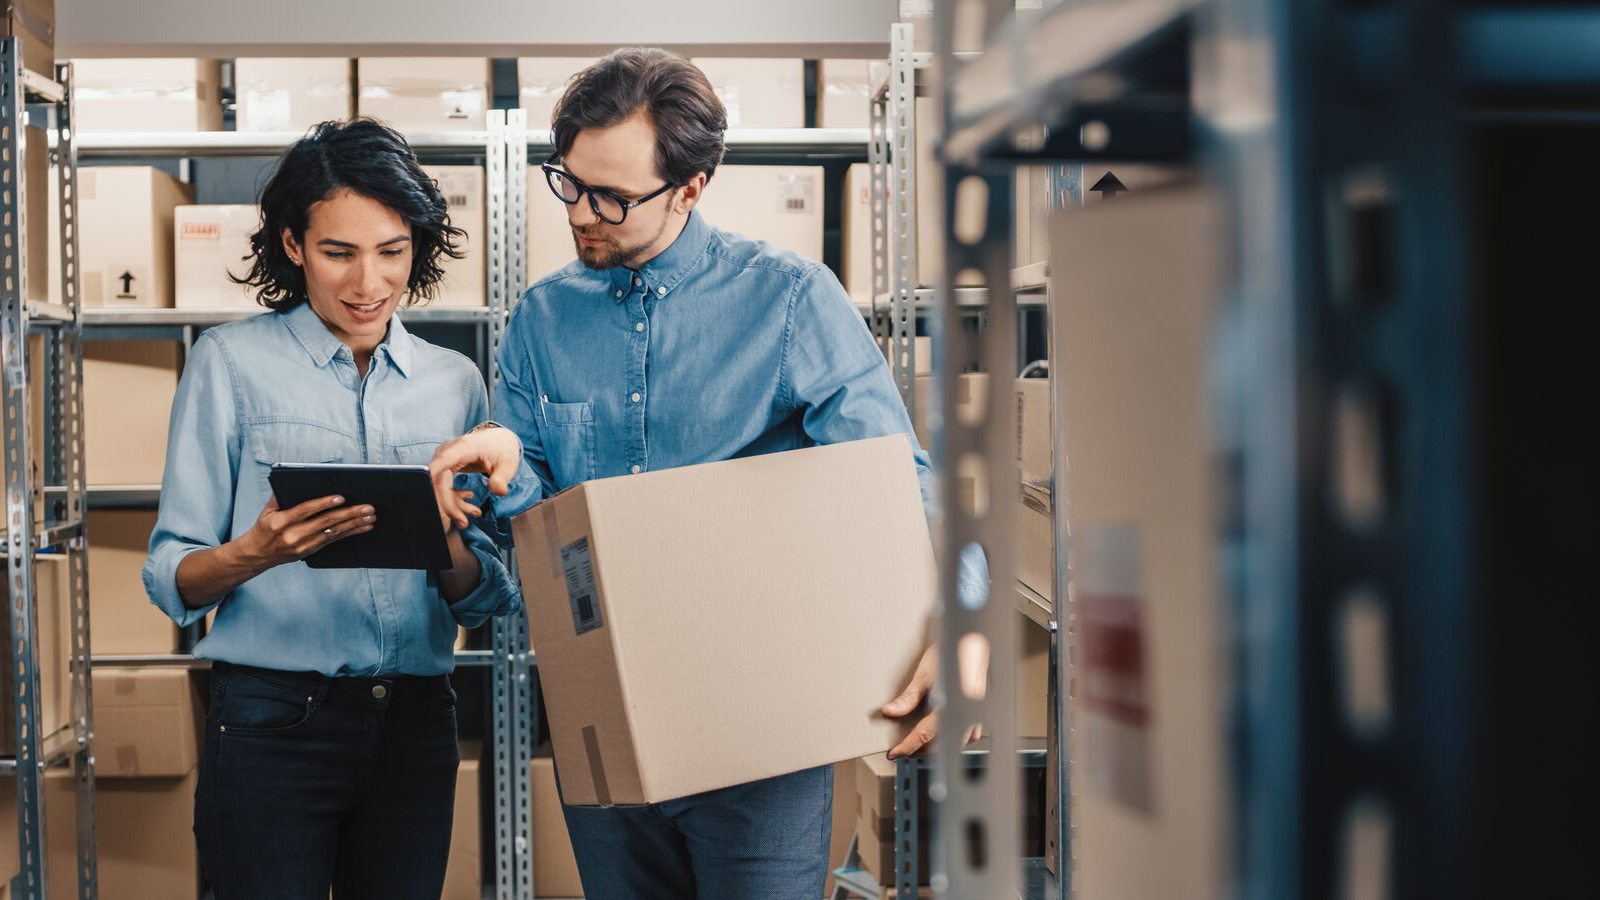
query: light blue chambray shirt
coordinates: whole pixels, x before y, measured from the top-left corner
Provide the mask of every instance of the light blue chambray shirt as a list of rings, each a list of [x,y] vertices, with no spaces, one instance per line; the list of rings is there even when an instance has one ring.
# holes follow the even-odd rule
[[[817,262],[711,226],[695,211],[671,247],[639,269],[590,270],[577,261],[531,285],[513,312],[500,351],[502,382],[494,414],[523,440],[524,462],[507,496],[493,499],[497,515],[510,518],[543,498],[582,481],[900,433],[912,434],[911,424],[883,357],[855,306],[831,271]],[[924,501],[931,506],[932,476],[928,456],[911,436]]]
[[[250,530],[269,498],[268,471],[275,462],[427,464],[437,446],[486,418],[487,396],[478,368],[465,357],[411,336],[396,317],[362,380],[349,350],[329,331],[307,303],[286,312],[266,314],[206,330],[194,344],[174,399],[158,520],[142,575],[151,600],[181,626],[199,620],[212,608],[186,608],[176,587],[176,570],[187,553],[216,546]],[[292,671],[316,671],[329,675],[442,674],[452,670],[456,625],[476,626],[488,617],[520,610],[521,599],[493,543],[474,525],[463,533],[482,570],[480,586],[452,606],[419,570],[353,569],[312,570],[303,562],[280,565],[242,584],[219,602],[214,626],[194,650],[197,657]]]

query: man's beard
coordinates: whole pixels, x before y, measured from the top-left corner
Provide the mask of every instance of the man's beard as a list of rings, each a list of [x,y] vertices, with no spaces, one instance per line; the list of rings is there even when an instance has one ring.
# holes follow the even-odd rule
[[[667,217],[663,217],[657,232],[648,240],[635,246],[624,248],[611,239],[602,237],[603,243],[593,247],[586,247],[578,240],[579,230],[574,227],[573,234],[578,259],[587,267],[593,270],[604,270],[624,266],[628,266],[656,244],[663,235],[667,226]]]

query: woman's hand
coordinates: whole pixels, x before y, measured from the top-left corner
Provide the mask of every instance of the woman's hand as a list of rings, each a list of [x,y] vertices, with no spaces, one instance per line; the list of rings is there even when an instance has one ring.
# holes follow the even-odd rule
[[[239,539],[240,549],[261,570],[300,560],[340,539],[371,531],[375,526],[375,509],[367,505],[344,507],[344,497],[335,495],[310,500],[286,510],[279,509],[275,496],[269,499],[256,523]]]

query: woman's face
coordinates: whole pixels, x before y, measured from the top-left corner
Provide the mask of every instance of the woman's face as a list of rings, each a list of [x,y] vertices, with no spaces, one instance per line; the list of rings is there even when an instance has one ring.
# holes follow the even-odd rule
[[[283,233],[284,249],[304,269],[309,304],[333,334],[355,352],[369,352],[385,339],[388,324],[408,286],[413,252],[410,227],[394,210],[375,200],[343,188],[311,207],[303,247],[297,244],[287,227]]]

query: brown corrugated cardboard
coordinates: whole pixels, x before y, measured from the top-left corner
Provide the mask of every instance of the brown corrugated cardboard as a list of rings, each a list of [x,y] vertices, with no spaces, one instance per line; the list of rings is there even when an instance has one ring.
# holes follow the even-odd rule
[[[69,574],[67,557],[55,554],[38,554],[34,568],[36,612],[34,640],[41,702],[34,712],[39,716],[38,732],[43,740],[70,726],[72,718],[71,681],[69,663],[71,656]],[[0,755],[15,755],[15,703],[8,700],[15,695],[15,669],[8,664],[0,667],[0,695],[8,699],[0,705]],[[1,633],[9,640],[13,634],[11,616],[7,616]],[[9,588],[6,596],[9,602],[12,598]]]
[[[1045,261],[1049,253],[1048,230],[1049,213],[1052,207],[1051,193],[1052,187],[1051,166],[1023,166],[1016,169],[1014,182],[1015,202],[1014,206],[1013,265],[1019,267]]]
[[[230,275],[242,277],[250,272],[251,235],[260,228],[260,208],[254,204],[229,204],[225,205],[183,205],[174,209],[174,236],[175,306],[179,308],[212,309],[241,308],[265,309],[256,302],[253,289],[231,281]]]
[[[85,307],[160,308],[173,306],[174,209],[192,201],[192,188],[158,169],[143,166],[82,168],[78,171],[80,286]],[[50,296],[53,302],[61,302],[59,247],[50,243]],[[52,234],[60,228],[53,197],[49,212]]]
[[[1017,700],[1017,734],[1022,737],[1047,737],[1048,702],[1047,695],[1049,670],[1049,632],[1019,614],[1016,629],[1018,638],[1016,694]]]
[[[1081,895],[1133,898],[1219,897],[1225,884],[1227,771],[1220,697],[1225,683],[1217,586],[1211,447],[1205,413],[1207,343],[1219,277],[1218,212],[1204,189],[1146,191],[1052,219],[1052,271],[1073,273],[1073,291],[1056,294],[1051,323],[1061,390],[1055,420],[1065,423],[1067,469],[1062,473],[1073,542],[1078,692],[1073,723],[1073,811]]]
[[[913,424],[920,443],[926,450],[932,447],[933,427],[939,416],[939,408],[935,395],[937,376],[925,374],[917,376],[917,400]],[[975,418],[982,414],[987,394],[987,375],[983,373],[966,373],[958,376],[957,391],[958,412]]]
[[[896,764],[881,753],[858,759],[854,767],[858,812],[856,831],[862,868],[876,876],[880,884],[893,884],[895,880],[895,804],[894,799]],[[932,833],[932,803],[928,796],[927,771],[918,773],[919,812],[918,885],[927,884],[930,870],[931,856],[929,839]]]
[[[526,111],[526,126],[531,131],[550,130],[554,107],[571,77],[598,60],[594,57],[547,57],[529,58],[525,57],[517,59],[520,106]]]
[[[379,119],[400,130],[413,132],[478,131],[485,129],[491,66],[486,58],[403,57],[387,58],[364,57],[357,61],[359,114]]]
[[[196,765],[203,731],[204,711],[194,675],[185,669],[98,667],[93,668],[96,774],[103,779],[183,775]]]
[[[1053,599],[1054,567],[1054,549],[1052,475],[1052,438],[1050,410],[1050,383],[1048,379],[1016,379],[1017,460],[1022,486],[1018,530],[1017,579],[1047,600]]]
[[[96,654],[169,654],[178,652],[179,630],[172,621],[149,601],[141,579],[141,570],[156,521],[156,511],[137,509],[93,509],[88,512],[86,522],[89,594],[92,598],[91,627],[91,653]]]
[[[23,296],[31,300],[43,302],[49,299],[50,280],[46,268],[49,264],[51,237],[59,233],[59,228],[51,228],[51,201],[54,196],[51,186],[55,179],[49,161],[48,137],[43,130],[29,126],[24,129],[24,160],[26,231],[27,266],[22,281]]]
[[[89,484],[156,484],[162,480],[167,440],[167,424],[180,372],[180,345],[175,341],[90,341],[83,342],[84,386],[85,473]]]
[[[726,108],[729,129],[776,128],[804,128],[804,62],[798,59],[734,58],[697,57],[691,61],[703,71]]]
[[[944,220],[941,169],[937,163],[935,152],[940,133],[939,110],[935,99],[937,92],[916,98],[914,105],[916,121],[916,171],[917,265],[919,286],[930,286],[943,281],[944,250],[947,231],[941,224]],[[982,285],[982,276],[975,271],[961,275],[955,282],[958,286]]]
[[[566,898],[583,896],[583,890],[560,802],[550,744],[540,746],[530,763],[530,786],[534,848],[534,896],[544,898]]]
[[[220,131],[222,126],[222,108],[218,92],[220,81],[220,61],[215,59],[171,58],[141,59],[74,59],[74,121],[79,132],[163,132]]]
[[[55,23],[54,0],[4,0],[0,5],[0,38],[20,37],[23,65],[29,70],[53,78]]]
[[[858,59],[824,59],[818,65],[817,123],[820,128],[838,128],[866,129],[870,127],[870,71],[874,61]],[[884,65],[883,60],[877,60],[878,65]]]
[[[1048,488],[1053,470],[1052,461],[1052,438],[1050,410],[1050,380],[1043,378],[1016,379],[1018,458],[1019,469],[1024,482]]]
[[[249,132],[276,131],[302,132],[323,121],[347,119],[354,113],[353,60],[346,58],[237,58],[234,64],[234,78],[237,101],[236,130]]]
[[[584,483],[561,493],[514,520],[518,559],[566,801],[578,805],[650,803],[886,750],[904,729],[876,711],[903,687],[922,652],[934,589],[931,545],[907,437],[892,436]]]
[[[482,900],[482,864],[480,780],[482,745],[479,741],[462,741],[455,794],[454,819],[445,883],[440,900]]]
[[[820,260],[822,253],[823,185],[824,177],[822,167],[796,166],[719,166],[696,207],[709,223],[721,229],[765,241],[780,249],[791,251],[811,260]]]
[[[465,255],[460,259],[441,257],[440,261],[445,273],[445,280],[441,283],[439,295],[428,304],[433,307],[482,307],[487,305],[487,256],[483,248],[487,247],[487,224],[484,187],[484,168],[476,165],[457,166],[432,165],[423,167],[423,171],[435,180],[447,203],[451,224],[466,231],[466,235],[457,245]]]
[[[194,900],[200,895],[200,864],[192,828],[197,770],[192,769],[182,777],[99,780],[95,786],[95,833],[99,895],[102,900]],[[78,896],[76,880],[71,877],[76,843],[76,818],[73,806],[74,783],[69,769],[52,769],[45,777],[47,846],[50,859],[49,900],[72,900]]]
[[[857,303],[870,302],[873,296],[873,275],[871,183],[871,168],[869,163],[855,163],[848,168],[844,182],[844,198],[841,211],[843,283],[847,291]]]

